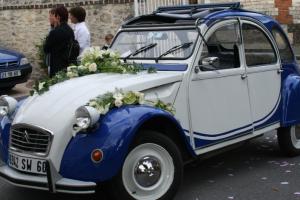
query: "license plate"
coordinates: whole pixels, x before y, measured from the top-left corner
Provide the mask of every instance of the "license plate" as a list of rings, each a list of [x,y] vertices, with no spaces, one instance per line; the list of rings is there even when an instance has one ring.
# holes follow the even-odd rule
[[[4,79],[12,77],[21,76],[21,71],[19,70],[13,70],[15,71],[3,72],[0,74],[0,79]]]
[[[25,157],[14,154],[10,152],[9,154],[9,158],[8,160],[9,166],[13,168],[21,171],[30,173],[41,174],[45,175],[46,173],[46,161],[44,160],[37,159],[33,158]]]

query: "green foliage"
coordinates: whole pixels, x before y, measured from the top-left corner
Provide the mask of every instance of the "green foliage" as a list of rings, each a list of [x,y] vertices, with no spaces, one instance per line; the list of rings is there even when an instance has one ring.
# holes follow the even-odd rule
[[[149,101],[145,101],[145,97],[144,93],[131,91],[124,92],[120,89],[116,89],[113,93],[109,92],[95,98],[91,100],[87,103],[87,106],[90,106],[96,109],[101,115],[105,115],[110,109],[123,106],[124,105],[140,105],[144,104],[152,106],[166,111],[169,112],[174,115],[175,111],[173,107],[170,103],[167,104],[160,100],[154,101],[156,102]]]
[[[37,57],[38,57],[40,62],[39,63],[40,67],[44,69],[48,68],[47,67],[46,62],[46,55],[45,55],[43,47],[44,47],[45,39],[47,38],[42,38],[40,41],[40,43],[35,45],[35,47],[36,47],[38,51],[37,52]]]
[[[123,73],[136,74],[144,69],[139,65],[135,64],[121,63],[119,54],[115,52],[108,50],[106,51],[102,50],[98,47],[92,47],[83,52],[81,63],[79,66],[74,65],[67,67],[67,72],[63,71],[58,72],[53,78],[47,78],[40,81],[36,82],[30,94],[32,95],[36,93],[40,95],[49,90],[49,87],[55,84],[72,78],[79,77],[92,74],[101,73],[116,73],[125,74]]]

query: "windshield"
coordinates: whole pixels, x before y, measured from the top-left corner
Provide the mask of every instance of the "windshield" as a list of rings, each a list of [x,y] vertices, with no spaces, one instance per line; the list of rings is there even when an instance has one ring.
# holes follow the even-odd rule
[[[198,34],[197,30],[193,29],[188,30],[162,30],[132,31],[128,32],[124,31],[120,32],[112,45],[111,49],[119,52],[122,58],[135,59],[155,59],[159,57],[166,52],[174,47],[184,45],[182,46],[186,48],[177,48],[159,59],[186,59],[191,55],[195,45]],[[184,44],[191,44],[187,45]],[[151,48],[144,48],[149,47]]]

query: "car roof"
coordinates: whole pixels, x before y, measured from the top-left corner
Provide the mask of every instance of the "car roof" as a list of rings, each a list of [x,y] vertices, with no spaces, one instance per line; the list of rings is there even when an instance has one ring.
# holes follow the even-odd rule
[[[155,11],[152,14],[139,16],[132,19],[123,24],[122,28],[131,27],[168,26],[188,26],[195,25],[196,21],[199,20],[203,23],[209,25],[220,19],[231,17],[245,17],[257,20],[258,21],[263,24],[269,29],[275,24],[279,24],[272,18],[262,13],[258,12],[242,9],[239,1],[234,3],[228,3],[208,4],[190,5],[182,6],[160,7]]]

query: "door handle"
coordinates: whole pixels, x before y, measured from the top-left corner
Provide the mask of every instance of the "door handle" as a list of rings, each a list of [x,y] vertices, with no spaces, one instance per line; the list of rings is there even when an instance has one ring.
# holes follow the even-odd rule
[[[241,77],[242,80],[246,79],[248,76],[247,74],[242,74]]]
[[[279,74],[280,74],[285,70],[281,69],[278,69],[277,72]]]

